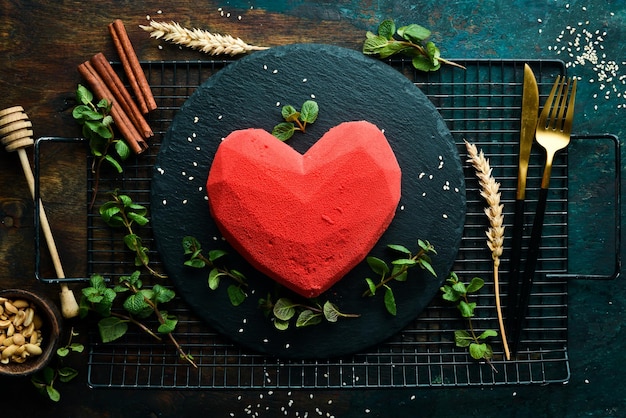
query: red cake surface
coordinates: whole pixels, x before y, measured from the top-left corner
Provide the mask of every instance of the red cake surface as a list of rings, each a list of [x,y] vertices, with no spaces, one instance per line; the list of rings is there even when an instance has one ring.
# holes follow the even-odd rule
[[[393,219],[401,194],[401,171],[392,149],[380,129],[366,121],[343,123],[331,129],[303,155],[262,129],[234,130],[218,147],[208,176],[207,185],[210,212],[224,238],[254,267],[274,280],[307,298],[316,297],[329,288],[366,257]]]

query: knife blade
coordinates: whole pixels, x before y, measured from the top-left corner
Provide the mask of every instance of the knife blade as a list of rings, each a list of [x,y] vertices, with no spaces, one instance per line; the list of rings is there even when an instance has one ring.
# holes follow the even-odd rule
[[[516,197],[514,209],[513,231],[510,258],[508,287],[507,320],[512,337],[511,341],[515,342],[519,340],[519,335],[522,322],[521,318],[516,318],[519,299],[520,266],[521,252],[524,229],[524,221],[526,186],[526,181],[531,150],[534,139],[538,119],[539,99],[538,86],[533,72],[529,65],[525,63],[523,89],[519,152]],[[512,346],[511,350],[514,354],[517,346]]]

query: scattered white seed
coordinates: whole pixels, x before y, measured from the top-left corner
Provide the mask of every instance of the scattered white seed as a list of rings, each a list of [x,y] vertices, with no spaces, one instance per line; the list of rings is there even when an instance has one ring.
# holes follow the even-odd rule
[[[443,214],[442,216],[444,219],[448,219],[448,215],[447,214]]]

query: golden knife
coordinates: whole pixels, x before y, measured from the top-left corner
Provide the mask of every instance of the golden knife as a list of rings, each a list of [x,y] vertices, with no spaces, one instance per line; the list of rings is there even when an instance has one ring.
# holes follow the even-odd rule
[[[525,63],[524,72],[524,81],[523,88],[519,154],[517,188],[514,211],[513,234],[510,256],[510,264],[508,286],[507,321],[510,327],[514,327],[519,321],[515,318],[518,301],[520,274],[520,262],[524,223],[526,180],[531,150],[537,125],[539,104],[539,96],[537,83],[532,70],[529,65]],[[510,329],[511,334],[515,334],[518,330]]]

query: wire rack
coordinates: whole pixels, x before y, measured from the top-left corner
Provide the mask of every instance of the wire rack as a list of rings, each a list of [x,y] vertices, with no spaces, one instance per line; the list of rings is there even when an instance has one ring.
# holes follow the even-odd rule
[[[542,384],[568,381],[570,375],[567,346],[568,194],[568,157],[566,151],[557,155],[554,164],[542,246],[527,320],[517,359],[504,362],[502,345],[497,341],[492,342],[495,359],[489,364],[471,359],[466,350],[455,346],[453,331],[467,327],[455,308],[436,298],[414,322],[391,339],[368,351],[342,358],[310,361],[285,360],[258,354],[239,347],[198,319],[181,299],[171,302],[168,311],[178,316],[177,339],[194,357],[199,367],[195,369],[180,361],[171,344],[158,342],[134,329],[117,342],[102,345],[93,334],[89,352],[89,384],[94,387],[141,388],[332,388],[489,386],[511,384]],[[464,139],[476,144],[490,159],[494,175],[500,183],[505,211],[505,224],[510,226],[515,195],[523,71],[524,61],[478,60],[459,61],[466,69],[444,67],[436,73],[424,74],[414,71],[408,61],[394,60],[388,63],[412,80],[437,107],[455,138],[461,158],[465,161]],[[148,152],[126,164],[123,177],[102,177],[100,188],[118,188],[149,208],[151,168],[162,140],[177,110],[202,82],[227,65],[229,61],[149,62],[143,64],[159,107],[149,118],[155,135]],[[467,212],[465,231],[454,270],[465,282],[476,276],[484,277],[487,283],[476,298],[478,305],[475,327],[497,329],[491,255],[486,247],[485,232],[488,225],[474,172],[466,166]],[[133,261],[119,236],[103,225],[95,214],[88,212],[88,273],[98,273],[112,279],[133,270]],[[557,75],[566,73],[562,61],[528,61],[536,74],[542,103]],[[529,169],[527,197],[528,217],[532,219],[541,178],[543,159],[535,148]],[[505,252],[501,269],[501,293],[506,300],[507,256]],[[145,245],[152,248],[150,227],[142,230]],[[150,260],[156,268],[161,267],[158,254],[153,253]],[[87,170],[88,181],[93,182],[91,171]],[[504,246],[508,248],[510,238],[507,234]]]

